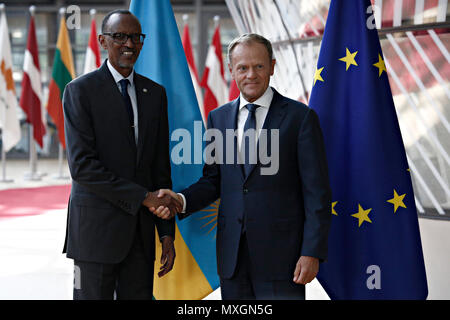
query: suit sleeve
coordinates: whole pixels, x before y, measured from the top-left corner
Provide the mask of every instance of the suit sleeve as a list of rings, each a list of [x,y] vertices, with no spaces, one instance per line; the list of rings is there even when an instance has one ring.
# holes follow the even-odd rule
[[[151,169],[152,173],[152,177],[154,177],[156,189],[172,189],[169,143],[169,135],[168,112],[167,97],[164,87],[161,98],[161,110],[159,124],[158,136],[157,138],[158,144],[155,149],[156,150]],[[175,219],[168,220],[164,220],[154,215],[153,215],[160,239],[165,236],[175,237]]]
[[[147,190],[143,187],[133,182],[118,176],[106,168],[99,159],[96,149],[96,142],[94,128],[92,122],[90,106],[86,93],[82,92],[78,84],[70,83],[65,88],[63,99],[63,104],[65,131],[67,146],[67,157],[72,179],[100,197],[104,198],[125,211],[130,214],[135,215],[138,211],[145,197]]]
[[[186,200],[186,213],[181,213],[177,216],[182,219],[204,208],[219,198],[220,194],[220,169],[217,163],[213,162],[212,164],[205,164],[203,168],[203,175],[198,181],[181,192],[184,196]],[[212,112],[208,114],[207,129],[214,128],[212,116]],[[214,143],[214,137],[208,144]],[[216,156],[213,152],[212,157]]]
[[[321,129],[319,123],[318,117],[314,110],[309,109],[301,127],[298,138],[298,166],[301,177],[304,201],[305,219],[301,255],[319,258],[321,262],[327,259],[328,235],[331,220],[331,189],[329,184],[328,169],[324,143]]]

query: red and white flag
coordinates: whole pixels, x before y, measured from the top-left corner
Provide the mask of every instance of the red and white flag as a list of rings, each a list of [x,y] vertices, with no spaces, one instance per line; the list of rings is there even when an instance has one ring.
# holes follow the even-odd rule
[[[14,81],[13,82],[11,51],[6,16],[3,6],[1,10],[0,33],[0,127],[2,130],[2,141],[4,151],[8,151],[18,143],[21,137],[20,124],[17,111],[17,102]]]
[[[101,65],[100,51],[99,44],[97,38],[97,34],[95,18],[92,18],[91,23],[91,31],[89,40],[89,44],[86,51],[85,62],[83,74],[96,70]]]
[[[235,81],[236,80],[232,80],[230,85],[229,96],[229,101],[231,101],[235,99],[240,95],[240,91]]]
[[[207,55],[204,73],[202,79],[201,86],[205,88],[204,107],[205,118],[207,118],[210,111],[221,105],[225,104],[228,100],[228,87],[224,75],[224,66],[222,56],[222,51],[220,37],[219,24],[215,30],[209,50]]]
[[[40,68],[38,54],[38,48],[37,44],[34,17],[31,15],[27,44],[27,48],[25,52],[24,60],[22,86],[22,91],[20,99],[20,105],[27,116],[27,122],[33,126],[33,136],[35,140],[40,146],[42,149],[43,145],[43,137],[46,131],[45,122],[45,111],[42,105],[42,89]]]
[[[183,30],[182,43],[187,61],[192,81],[197,99],[203,122],[206,124],[206,120],[203,105],[203,98],[201,89],[197,70],[191,44],[189,32],[189,27],[187,23],[186,23]]]

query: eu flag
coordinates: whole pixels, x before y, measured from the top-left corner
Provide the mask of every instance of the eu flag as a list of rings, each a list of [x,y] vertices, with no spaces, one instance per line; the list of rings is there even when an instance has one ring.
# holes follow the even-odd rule
[[[139,58],[135,66],[137,72],[144,75],[164,86],[167,92],[169,125],[171,140],[170,144],[172,164],[172,173],[173,189],[177,191],[185,188],[200,178],[202,174],[202,139],[203,123],[173,11],[169,0],[131,0],[130,11],[141,21],[142,33],[147,35]],[[219,286],[219,280],[217,274],[215,250],[215,230],[214,226],[217,218],[217,208],[213,207],[204,213],[197,214],[181,221],[177,219],[175,241],[176,258],[173,270],[160,279],[155,274],[154,295],[155,299],[201,299],[214,290]],[[174,147],[181,144],[185,146],[182,156],[174,152]],[[157,247],[157,262],[162,248]]]
[[[331,299],[426,299],[428,292],[415,201],[407,160],[376,28],[375,29],[370,0],[332,0],[326,24],[309,104],[319,115],[325,141],[333,196],[332,211],[333,218],[329,238],[329,258],[320,268],[318,279]]]

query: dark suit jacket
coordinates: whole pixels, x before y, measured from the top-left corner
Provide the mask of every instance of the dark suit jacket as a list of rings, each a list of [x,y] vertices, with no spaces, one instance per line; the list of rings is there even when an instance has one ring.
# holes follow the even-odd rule
[[[301,103],[284,97],[274,90],[274,95],[263,128],[268,129],[279,129],[279,171],[273,175],[260,175],[261,163],[256,164],[249,176],[245,179],[240,164],[213,164],[204,166],[203,175],[197,182],[181,192],[186,197],[187,209],[182,218],[201,209],[220,197],[221,201],[218,216],[217,239],[217,262],[219,275],[226,279],[232,277],[236,265],[243,217],[247,217],[246,232],[251,261],[256,265],[258,270],[256,276],[264,280],[292,280],[296,262],[301,255],[316,257],[322,260],[327,258],[327,244],[328,232],[331,219],[331,191],[329,184],[327,164],[322,134],[316,112]],[[225,129],[236,129],[239,98],[209,113],[208,127],[220,130],[225,136]],[[226,142],[222,154],[227,155]],[[270,143],[267,150],[271,150]]]
[[[154,259],[155,223],[160,237],[167,235],[174,236],[174,221],[164,221],[156,217],[141,205],[147,191],[152,191],[162,188],[172,188],[169,153],[169,137],[166,93],[163,87],[147,78],[135,73],[134,78],[138,111],[138,146],[134,141],[125,105],[120,92],[105,62],[99,69],[75,79],[66,86],[63,99],[68,162],[72,178],[72,188],[68,208],[68,217],[66,239],[63,252],[67,252],[67,257],[78,260],[102,263],[117,263],[125,258],[130,248],[136,231],[140,230],[145,249],[150,259]]]

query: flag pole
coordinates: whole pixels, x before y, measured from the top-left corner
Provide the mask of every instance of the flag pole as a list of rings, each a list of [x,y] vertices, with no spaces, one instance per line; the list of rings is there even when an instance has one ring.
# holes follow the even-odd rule
[[[219,26],[220,21],[220,17],[219,15],[215,15],[213,19],[214,21],[214,28],[217,28],[218,24]]]
[[[29,123],[29,156],[30,154],[29,163],[29,172],[25,172],[24,179],[26,180],[33,181],[37,181],[41,180],[41,175],[37,173],[37,156],[34,138],[33,133],[33,125]]]
[[[63,174],[64,168],[64,149],[61,143],[62,142],[59,142],[58,147],[58,174],[53,178],[60,180],[64,180],[69,178],[68,176]],[[66,8],[62,7],[59,10],[60,20],[64,17],[66,10]],[[92,10],[94,10],[94,15],[95,13],[95,9],[91,9],[90,12],[91,17],[93,17]]]
[[[14,181],[14,180],[6,178],[6,153],[3,141],[2,142],[1,154],[2,162],[2,177],[0,181],[1,182],[6,183],[10,183]],[[3,111],[4,113],[4,117],[2,118],[6,120],[6,104],[5,107]],[[4,127],[3,125],[2,132],[2,137],[4,134]],[[0,13],[3,9],[2,6],[1,8],[0,6]],[[0,5],[1,7],[1,3]]]
[[[96,11],[96,9],[90,9],[89,13],[91,17],[91,21],[93,19],[95,19]]]
[[[29,169],[30,171],[25,173],[24,175],[24,179],[30,181],[37,181],[41,180],[41,175],[37,173],[37,159],[36,148],[33,133],[33,126],[30,122],[29,127],[29,156],[30,154],[29,163]],[[34,17],[36,7],[33,5],[28,8],[32,17]]]
[[[69,179],[69,176],[65,175],[64,174],[64,149],[61,144],[62,143],[59,143],[58,158],[58,174],[53,178],[59,180],[64,180]]]
[[[7,183],[13,182],[14,181],[10,179],[6,179],[6,152],[4,146],[3,139],[2,141],[1,155],[2,161],[2,177],[0,181],[0,182]],[[6,101],[3,103],[5,104],[3,110],[3,118],[6,123],[6,115],[7,117],[6,110]],[[2,2],[0,5],[0,14],[4,12],[5,10],[5,6]],[[4,132],[5,124],[4,122],[2,129],[2,137],[4,136]]]
[[[0,182],[5,183],[10,183],[14,181],[14,180],[6,178],[6,152],[4,148],[4,144],[2,143],[1,153],[2,161],[2,177],[0,180]]]

